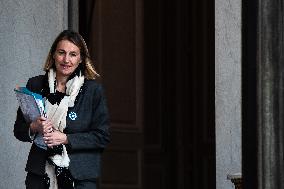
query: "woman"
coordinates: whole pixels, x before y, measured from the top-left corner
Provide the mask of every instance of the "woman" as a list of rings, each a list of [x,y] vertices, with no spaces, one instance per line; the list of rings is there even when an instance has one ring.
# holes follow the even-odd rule
[[[96,188],[96,179],[100,173],[100,162],[101,154],[108,143],[110,139],[109,132],[109,119],[106,104],[101,85],[97,83],[95,79],[99,76],[94,68],[85,43],[82,37],[76,32],[65,30],[59,34],[52,45],[44,67],[46,74],[30,78],[27,84],[27,88],[33,92],[39,93],[44,97],[47,115],[47,118],[43,117],[39,117],[31,123],[26,122],[20,109],[18,109],[17,116],[14,127],[14,134],[16,138],[24,142],[33,142],[28,158],[26,166],[27,175],[26,180],[26,189],[54,188],[65,189],[73,188],[78,189],[92,189]]]

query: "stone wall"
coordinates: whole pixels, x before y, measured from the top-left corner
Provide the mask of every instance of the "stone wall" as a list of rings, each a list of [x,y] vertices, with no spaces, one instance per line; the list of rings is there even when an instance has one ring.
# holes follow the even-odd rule
[[[216,123],[216,189],[227,189],[234,188],[230,180],[227,179],[227,175],[241,172],[241,0],[216,0],[215,3],[215,86]]]
[[[1,91],[0,96],[0,149],[1,153],[0,160],[0,165],[1,169],[0,174],[1,181],[0,188],[24,189],[25,170],[24,170],[30,144],[18,141],[13,135],[13,126],[15,119],[17,107],[18,105],[13,90],[16,84],[25,85],[29,77],[43,73],[42,68],[51,44],[60,31],[67,28],[67,0],[20,0],[22,1],[14,0],[8,1],[0,0],[0,78]]]

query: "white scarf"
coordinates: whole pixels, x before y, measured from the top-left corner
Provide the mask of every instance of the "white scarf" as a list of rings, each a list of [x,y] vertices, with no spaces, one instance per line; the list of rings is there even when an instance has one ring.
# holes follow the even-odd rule
[[[66,122],[67,112],[69,107],[73,107],[74,105],[75,100],[84,82],[84,76],[80,74],[80,75],[73,78],[69,80],[66,84],[66,94],[58,106],[56,102],[55,104],[51,104],[48,100],[45,101],[45,105],[47,114],[47,116],[52,122],[54,126],[54,129],[58,130],[62,132],[65,128],[66,126]],[[65,145],[63,145],[63,152],[61,156],[57,154],[49,158],[58,166],[61,167],[68,167],[69,165],[70,159],[69,159]],[[47,162],[46,165],[46,172],[48,175],[50,179],[50,189],[57,189],[57,183],[56,178],[55,171],[54,167]],[[51,68],[48,73],[48,79],[50,91],[50,93],[55,93],[55,86],[54,86],[56,74],[52,68]]]

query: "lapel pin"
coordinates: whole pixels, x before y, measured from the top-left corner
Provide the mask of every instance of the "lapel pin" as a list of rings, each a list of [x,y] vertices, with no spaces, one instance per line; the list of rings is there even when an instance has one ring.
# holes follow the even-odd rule
[[[78,115],[74,112],[70,112],[69,114],[69,118],[74,121],[75,119],[76,121],[77,116]]]

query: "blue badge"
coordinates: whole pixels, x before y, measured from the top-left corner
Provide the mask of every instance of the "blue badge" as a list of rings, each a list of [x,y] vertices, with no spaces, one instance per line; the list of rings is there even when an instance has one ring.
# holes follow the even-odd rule
[[[69,114],[69,118],[74,121],[77,117],[77,114],[74,112],[70,112]]]

